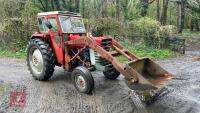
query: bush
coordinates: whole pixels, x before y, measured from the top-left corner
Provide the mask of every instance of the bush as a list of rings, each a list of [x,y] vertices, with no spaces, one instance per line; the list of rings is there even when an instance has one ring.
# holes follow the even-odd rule
[[[93,36],[111,35],[118,34],[123,34],[125,32],[125,28],[124,28],[123,24],[118,21],[111,18],[102,18],[100,19],[84,19],[84,23],[86,27],[87,31],[94,33],[93,34]]]
[[[172,25],[168,25],[164,26],[161,26],[158,32],[159,32],[159,37],[170,37],[170,35],[177,34],[177,27]]]
[[[34,5],[31,1],[27,1],[22,3],[20,2],[19,2],[15,4],[11,4],[12,6],[18,9],[18,10],[17,14],[15,10],[11,10],[7,11],[7,10],[4,11],[5,13],[0,14],[1,17],[2,15],[5,19],[2,20],[2,23],[4,23],[4,25],[2,29],[2,32],[0,32],[0,47],[2,48],[16,50],[24,49],[27,44],[27,42],[29,39],[32,33],[36,31],[37,25],[35,17],[36,15],[39,11],[40,10],[36,7]],[[10,4],[8,3],[12,2],[11,0],[5,1],[5,0],[3,1],[9,4],[5,4],[4,8],[8,7]],[[16,15],[10,15],[10,13],[14,13]]]
[[[141,37],[143,40],[146,47],[161,48],[165,48],[166,40],[166,39],[170,37],[170,35],[178,33],[175,31],[177,31],[175,26],[169,25],[165,26],[161,26],[161,24],[157,21],[153,19],[146,17],[142,18],[138,19],[140,20],[134,21],[129,22],[129,31],[131,35],[136,35],[138,36],[136,37]],[[131,36],[133,37],[135,36]]]
[[[136,55],[140,57],[146,57],[154,59],[161,59],[173,57],[175,54],[175,53],[167,49],[158,49],[154,48],[146,47],[142,45],[136,45],[130,46],[132,45],[123,44],[130,52],[135,54]],[[121,56],[116,57],[118,61],[122,63],[127,63],[128,61],[126,57],[125,59],[125,57],[121,55]]]
[[[168,45],[168,41],[170,37],[173,37],[171,36],[177,34],[177,27],[172,25],[167,25],[165,26],[161,26],[158,32],[160,33],[158,34],[159,40],[159,46],[160,44],[159,48],[169,48],[167,47]]]
[[[159,29],[160,25],[161,24],[157,21],[148,17],[145,17],[141,18],[135,22],[135,25],[137,29],[138,29],[141,34],[155,34],[158,29]]]
[[[140,20],[134,21],[129,22],[129,29],[130,29],[135,32],[138,33],[139,36],[143,39],[145,46],[150,47],[157,47],[159,46],[158,43],[159,40],[157,36],[158,32],[156,31],[158,31],[160,27],[160,23],[157,21],[147,17],[142,18],[138,19]]]

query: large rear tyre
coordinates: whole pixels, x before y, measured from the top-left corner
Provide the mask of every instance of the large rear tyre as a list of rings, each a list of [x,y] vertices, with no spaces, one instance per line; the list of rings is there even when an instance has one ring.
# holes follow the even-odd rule
[[[121,74],[115,69],[114,70],[106,71],[103,72],[104,75],[107,79],[114,80],[117,78],[119,78],[117,77]]]
[[[53,74],[55,65],[55,60],[53,52],[51,48],[48,43],[45,42],[39,39],[31,39],[28,45],[27,50],[27,64],[30,71],[30,72],[35,79],[41,81],[45,81],[49,79]]]
[[[94,88],[94,80],[91,73],[90,72],[86,67],[80,66],[78,67],[76,67],[72,72],[72,80],[75,87],[79,92],[87,94],[90,94]]]

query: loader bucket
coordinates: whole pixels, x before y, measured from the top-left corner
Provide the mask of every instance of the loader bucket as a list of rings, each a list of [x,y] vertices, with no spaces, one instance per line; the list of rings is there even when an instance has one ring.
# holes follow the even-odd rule
[[[128,69],[129,73],[130,73],[138,78],[138,81],[136,82],[132,82],[128,80],[126,80],[126,83],[130,89],[137,90],[144,90],[155,89],[159,88],[163,85],[170,79],[172,78],[172,74],[171,74],[165,70],[160,66],[148,58],[142,58],[144,59],[140,59],[129,62],[126,66],[125,70],[126,70]]]

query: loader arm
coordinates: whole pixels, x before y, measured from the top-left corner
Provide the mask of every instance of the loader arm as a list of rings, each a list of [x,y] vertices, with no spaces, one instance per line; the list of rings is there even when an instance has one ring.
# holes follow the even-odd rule
[[[67,70],[69,70],[69,65],[71,61],[69,57],[67,47],[71,45],[77,44],[81,44],[90,48],[97,52],[103,58],[111,62],[115,69],[121,73],[125,78],[125,79],[130,87],[128,88],[135,89],[155,89],[160,87],[166,83],[172,76],[173,75],[169,73],[162,68],[160,66],[149,59],[148,58],[144,59],[140,59],[135,55],[131,53],[120,44],[116,42],[118,41],[112,40],[114,51],[109,52],[104,49],[93,40],[92,37],[83,37],[78,39],[65,42],[65,67],[63,67]],[[117,61],[117,60],[114,56],[118,54],[120,54],[126,57],[130,62],[127,64],[123,64]]]

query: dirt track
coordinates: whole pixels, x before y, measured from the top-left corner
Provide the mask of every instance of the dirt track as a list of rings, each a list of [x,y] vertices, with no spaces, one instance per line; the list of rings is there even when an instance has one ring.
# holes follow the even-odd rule
[[[99,72],[94,72],[93,74],[95,81],[95,90],[92,95],[81,94],[77,92],[70,81],[70,74],[65,72],[60,68],[56,68],[54,75],[49,82],[40,82],[33,79],[27,70],[26,63],[24,60],[15,59],[7,58],[0,58],[0,113],[20,112],[29,113],[119,113],[146,112],[145,110],[151,113],[199,113],[200,111],[200,59],[198,59],[200,56],[200,52],[193,52],[187,51],[186,55],[157,62],[164,67],[164,68],[176,75],[174,79],[170,81],[169,85],[165,87],[166,90],[159,95],[148,104],[145,108],[141,105],[140,100],[138,100],[137,96],[133,97],[134,101],[130,98],[129,92],[123,80],[123,77],[121,76],[115,81],[105,79],[103,75]],[[16,91],[23,92],[24,100],[19,106],[12,105],[10,98],[11,98],[12,92]]]

